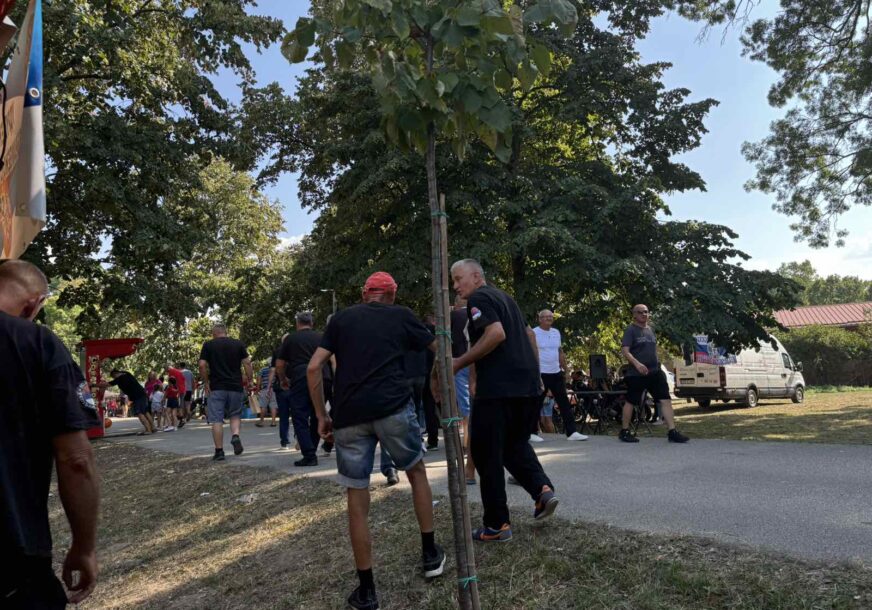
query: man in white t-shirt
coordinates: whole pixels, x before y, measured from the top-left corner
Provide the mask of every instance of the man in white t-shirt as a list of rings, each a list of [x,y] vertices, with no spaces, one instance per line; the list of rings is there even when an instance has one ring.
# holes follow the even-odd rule
[[[543,401],[548,390],[550,390],[559,408],[561,418],[564,423],[564,430],[568,441],[580,441],[587,440],[587,436],[576,431],[574,416],[567,394],[565,378],[566,362],[562,347],[562,340],[559,330],[553,327],[554,313],[546,309],[538,313],[539,326],[533,329],[536,337],[539,353],[540,373],[544,388],[542,396]]]

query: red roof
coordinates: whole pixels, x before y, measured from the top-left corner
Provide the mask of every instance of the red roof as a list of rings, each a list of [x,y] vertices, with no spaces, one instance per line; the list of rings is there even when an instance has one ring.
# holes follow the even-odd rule
[[[793,310],[783,310],[775,312],[775,317],[779,323],[788,328],[812,325],[825,325],[847,327],[872,322],[872,302],[797,307]]]

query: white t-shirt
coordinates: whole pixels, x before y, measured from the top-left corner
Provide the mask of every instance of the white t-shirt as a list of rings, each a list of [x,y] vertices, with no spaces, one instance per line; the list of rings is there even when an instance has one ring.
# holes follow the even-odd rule
[[[545,374],[552,374],[560,372],[560,366],[559,353],[561,346],[561,336],[559,330],[553,327],[547,331],[538,326],[533,329],[536,336],[539,351],[540,373]]]
[[[151,398],[152,408],[155,409],[161,409],[164,396],[164,392],[156,389],[152,394]]]

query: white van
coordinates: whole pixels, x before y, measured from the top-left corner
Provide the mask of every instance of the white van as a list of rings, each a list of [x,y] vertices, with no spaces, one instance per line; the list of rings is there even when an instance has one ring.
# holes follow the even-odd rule
[[[723,358],[721,365],[697,361],[687,365],[684,360],[676,360],[674,365],[676,397],[695,401],[702,407],[708,407],[714,399],[726,402],[733,400],[755,408],[761,398],[791,398],[794,403],[803,403],[805,384],[802,374],[802,362],[795,363],[779,341],[775,339],[775,348],[767,341],[761,341],[758,349],[744,349],[736,356]]]

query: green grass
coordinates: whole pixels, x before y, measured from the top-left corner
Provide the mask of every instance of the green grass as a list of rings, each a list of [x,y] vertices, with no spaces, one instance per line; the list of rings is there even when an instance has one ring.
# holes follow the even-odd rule
[[[709,408],[701,408],[694,403],[688,404],[674,400],[677,425],[681,430],[693,438],[711,438],[764,441],[768,440],[860,444],[872,444],[872,390],[867,389],[862,391],[809,393],[802,404],[794,404],[788,399],[762,399],[758,407],[751,409],[732,402],[727,404],[713,403]],[[660,428],[656,434],[665,433]]]
[[[89,609],[130,608],[176,609],[343,608],[345,597],[356,582],[346,530],[343,493],[335,484],[269,470],[211,463],[207,458],[177,456],[105,441],[94,445],[103,479],[102,521],[99,534],[100,580],[93,597],[80,607]],[[605,526],[553,520],[536,528],[529,517],[515,518],[515,540],[507,544],[476,547],[483,609],[557,609],[574,608],[656,610],[717,608],[783,610],[823,608],[856,609],[872,607],[872,569],[864,565],[805,562],[697,538],[639,534]],[[370,521],[374,540],[376,578],[383,609],[445,609],[455,607],[454,557],[450,557],[445,576],[428,584],[419,576],[419,538],[408,491],[374,488]],[[55,490],[51,512],[58,562],[69,539]],[[444,498],[436,508],[437,538],[451,551],[449,507]],[[480,508],[473,506],[473,520],[478,522]],[[238,501],[254,494],[251,504]]]

